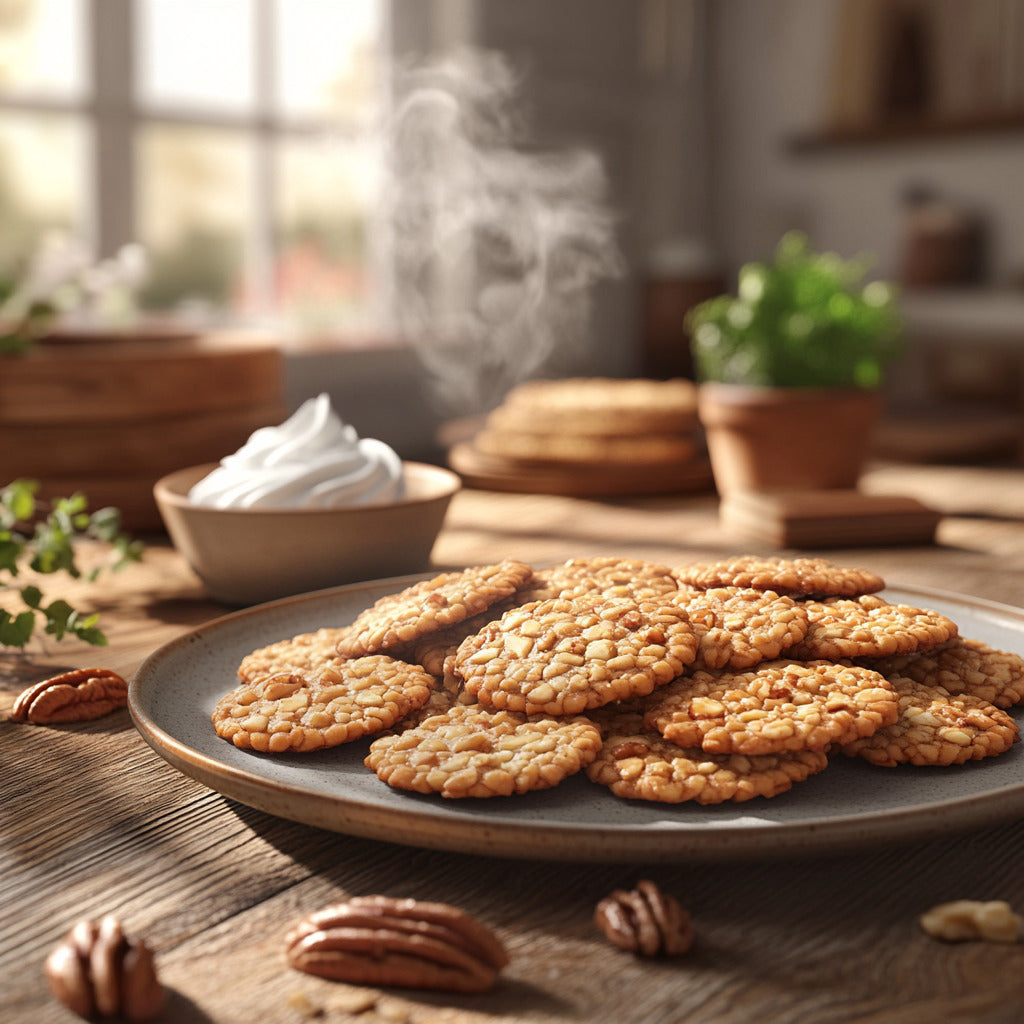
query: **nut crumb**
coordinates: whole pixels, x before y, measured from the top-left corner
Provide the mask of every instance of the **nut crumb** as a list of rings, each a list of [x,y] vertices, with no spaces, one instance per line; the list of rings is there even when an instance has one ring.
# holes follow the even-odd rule
[[[410,1020],[410,1010],[406,1005],[390,1002],[391,1003],[380,1004],[375,1007],[377,1018],[381,1021],[385,1021],[389,1024],[407,1024]]]
[[[324,1008],[312,1002],[304,992],[300,991],[295,991],[290,994],[287,1001],[289,1008],[299,1013],[308,1018],[313,1019],[324,1016]]]
[[[377,1006],[380,993],[372,989],[344,986],[340,986],[338,991],[332,994],[328,1002],[328,1008],[332,1011],[340,1013],[357,1014],[363,1013]]]
[[[950,942],[977,940],[1006,943],[1015,943],[1020,941],[1022,917],[1014,912],[1006,901],[957,900],[938,905],[920,916],[919,922],[925,932],[935,938]]]

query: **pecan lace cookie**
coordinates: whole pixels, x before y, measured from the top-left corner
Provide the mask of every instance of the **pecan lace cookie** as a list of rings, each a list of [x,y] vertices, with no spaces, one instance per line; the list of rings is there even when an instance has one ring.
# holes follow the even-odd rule
[[[768,661],[747,672],[698,672],[674,682],[650,699],[644,726],[655,729],[678,746],[697,746],[713,753],[739,753],[756,755],[798,750],[825,750],[833,743],[846,743],[870,734],[895,721],[898,713],[897,697],[888,679],[871,670],[823,661],[806,662]]]
[[[463,640],[500,618],[502,614],[519,603],[514,596],[498,602],[471,618],[420,637],[409,646],[409,659],[424,668],[434,676],[444,680],[446,686],[453,687],[448,676],[450,669],[446,664],[455,653]],[[461,680],[453,688],[461,690]]]
[[[874,735],[841,745],[841,752],[849,756],[858,756],[877,766],[894,767],[901,764],[940,766],[958,764],[1000,754],[1019,740],[1019,727],[1010,715],[986,701],[968,694],[952,695],[940,687],[927,686],[904,677],[894,676],[891,680],[898,696],[899,716],[895,722],[879,730]]]
[[[856,596],[882,590],[885,585],[883,578],[869,570],[852,567],[842,567],[822,558],[799,558],[789,559],[770,557],[742,556],[713,563],[684,566],[676,569],[675,573],[680,582],[702,589],[726,586],[734,586],[772,591],[794,597]]]
[[[957,637],[954,641],[928,651],[863,661],[864,665],[887,676],[898,675],[928,686],[943,688],[952,695],[969,694],[1003,709],[1024,703],[1024,658],[1014,653],[997,649],[979,640]]]
[[[790,598],[773,592],[734,587],[724,587],[701,591],[681,591],[673,601],[684,609],[698,637],[699,650],[690,670],[731,668],[745,669],[764,661],[777,658],[804,638],[810,624],[805,606]]]
[[[534,714],[577,714],[615,700],[646,694],[677,677],[696,655],[697,638],[683,610],[674,605],[591,598],[557,599],[535,602],[508,611],[501,619],[463,641],[455,657],[455,672],[463,679],[465,690],[485,706]]]
[[[434,688],[435,679],[419,666],[409,665],[381,654],[340,662],[313,675],[280,674],[241,684],[219,700],[211,716],[217,734],[238,747],[269,753],[304,752],[336,746],[391,727],[406,714],[426,703]]]
[[[670,567],[643,560],[612,557],[592,557],[569,560],[553,568],[536,572],[530,586],[519,595],[519,603],[558,597],[569,599],[594,593],[607,598],[630,598],[636,600],[652,600],[678,591],[678,583]]]
[[[530,381],[511,389],[502,404],[488,415],[488,425],[498,433],[511,431],[592,436],[613,436],[688,433],[698,428],[697,389],[692,381],[682,378],[661,381],[644,379],[582,378]]]
[[[478,707],[456,706],[442,716],[431,717],[397,735],[386,735],[372,742],[364,763],[391,787],[423,793],[437,793],[448,798],[508,796],[553,787],[591,762],[602,744],[599,728],[582,716],[555,718],[504,711],[488,711]]]
[[[823,770],[828,764],[827,754],[821,751],[799,751],[749,756],[737,753],[713,754],[696,747],[684,748],[645,728],[641,715],[627,712],[606,713],[603,709],[594,716],[602,730],[603,746],[586,770],[591,781],[607,787],[618,797],[666,803],[694,802],[703,805],[745,801],[755,797],[772,797],[791,788],[793,784]]]
[[[488,455],[539,464],[569,462],[593,465],[595,469],[608,463],[625,465],[650,464],[673,461],[685,462],[693,458],[699,450],[696,440],[687,436],[667,435],[625,436],[545,433],[494,427],[493,421],[476,435],[474,442],[479,451]]]
[[[876,595],[871,594],[852,599],[836,598],[805,602],[810,624],[805,638],[788,652],[790,657],[803,660],[881,657],[928,649],[956,637],[959,629],[953,621],[937,612],[889,603]]]
[[[271,644],[251,652],[242,659],[238,669],[238,677],[242,682],[253,681],[268,675],[289,674],[307,674],[329,666],[339,660],[336,648],[339,642],[348,631],[348,627],[325,627],[318,630],[301,634]]]
[[[337,652],[343,657],[357,657],[368,654],[381,653],[412,643],[429,634],[464,621],[481,612],[525,586],[533,576],[533,568],[524,563],[509,559],[493,565],[481,566],[443,574],[418,582],[395,594],[383,596],[359,615],[338,645]]]

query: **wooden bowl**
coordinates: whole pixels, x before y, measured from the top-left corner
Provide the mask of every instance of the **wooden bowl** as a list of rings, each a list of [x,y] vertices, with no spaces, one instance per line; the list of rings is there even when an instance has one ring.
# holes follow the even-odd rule
[[[461,486],[459,476],[445,469],[419,462],[404,462],[405,494],[401,500],[326,509],[218,509],[192,504],[187,497],[190,487],[216,467],[213,463],[179,470],[161,478],[153,487],[154,496],[171,541],[217,600],[234,605],[248,605],[347,583],[425,571],[451,499]]]

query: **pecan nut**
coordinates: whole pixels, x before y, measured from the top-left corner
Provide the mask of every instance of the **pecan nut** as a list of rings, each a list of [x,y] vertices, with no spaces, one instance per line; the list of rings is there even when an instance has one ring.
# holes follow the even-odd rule
[[[84,721],[99,718],[127,704],[127,683],[121,676],[109,669],[95,668],[82,668],[61,673],[27,688],[17,698],[12,710],[12,720],[39,724]]]
[[[89,920],[79,921],[51,953],[46,961],[45,972],[52,992],[59,1001],[81,1017],[116,1016],[129,1021],[144,1021],[156,1015],[165,1004],[166,994],[158,980],[152,953],[143,940],[128,940],[117,918],[107,915],[99,923]]]
[[[623,949],[644,956],[676,956],[686,954],[692,946],[694,936],[690,916],[674,897],[663,892],[651,881],[643,880],[632,891],[616,890],[600,901],[595,910],[595,922],[610,942]]]
[[[509,959],[502,944],[488,928],[468,914],[448,904],[368,895],[329,906],[303,918],[285,937],[288,964],[299,970],[326,978],[360,984],[394,986],[462,992],[482,992],[492,987]]]

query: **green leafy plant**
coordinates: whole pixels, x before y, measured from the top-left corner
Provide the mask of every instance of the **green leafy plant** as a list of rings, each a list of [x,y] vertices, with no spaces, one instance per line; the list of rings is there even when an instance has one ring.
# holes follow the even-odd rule
[[[80,568],[77,541],[85,537],[102,542],[111,554],[110,569],[117,570],[141,558],[143,545],[122,531],[118,509],[104,508],[90,513],[85,495],[77,494],[45,503],[37,498],[38,482],[21,479],[11,483],[0,491],[0,591],[16,591],[25,610],[13,613],[0,607],[0,647],[24,648],[41,623],[45,633],[59,640],[71,635],[92,645],[106,645],[106,638],[98,626],[98,614],[82,615],[64,599],[46,601],[40,588],[33,583],[21,586],[16,582],[25,568],[42,575],[62,573],[71,578],[95,579],[103,567],[94,567],[86,571]]]
[[[790,232],[780,240],[771,263],[751,262],[739,271],[737,295],[719,295],[696,306],[686,318],[699,380],[774,387],[843,387],[876,388],[881,384],[886,366],[899,352],[902,327],[894,286],[882,281],[863,282],[869,266],[863,258],[845,260],[833,253],[814,253],[803,233]]]
[[[91,321],[108,324],[123,321],[134,309],[134,292],[147,274],[146,253],[137,245],[124,245],[114,257],[97,262],[91,262],[82,244],[54,232],[42,238],[37,247],[19,266],[0,269],[0,355],[16,355],[28,350],[63,318],[73,313],[87,314]]]

